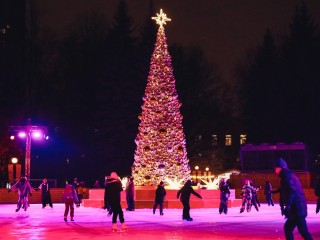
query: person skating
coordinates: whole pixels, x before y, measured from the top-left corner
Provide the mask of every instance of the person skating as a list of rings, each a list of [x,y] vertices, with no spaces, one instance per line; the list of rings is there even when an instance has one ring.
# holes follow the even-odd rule
[[[134,185],[134,178],[132,177],[128,177],[128,178],[125,191],[126,193],[127,209],[125,210],[129,211],[133,211],[135,210],[134,201],[135,186]]]
[[[182,202],[183,206],[183,212],[182,219],[185,220],[189,221],[193,221],[193,220],[190,216],[190,195],[193,194],[197,197],[201,199],[202,199],[201,195],[194,191],[194,190],[191,185],[191,180],[187,180],[187,181],[182,188],[178,191],[177,196],[178,199],[180,196],[180,201]]]
[[[108,215],[108,217],[112,215],[113,211],[112,213],[112,209],[109,203],[108,202],[108,196],[106,187],[108,182],[108,177],[109,176],[105,177],[104,188],[104,204],[103,209],[108,211],[107,217]]]
[[[265,184],[264,190],[264,194],[266,198],[266,200],[268,204],[269,207],[271,205],[274,206],[274,203],[272,197],[272,186],[270,182],[268,181],[266,181]]]
[[[155,212],[159,204],[160,211],[160,215],[163,215],[163,206],[164,198],[166,194],[166,191],[164,187],[164,183],[165,182],[161,181],[156,190],[155,198],[155,202],[153,208],[153,214],[155,214]]]
[[[246,180],[245,183],[245,184],[242,188],[242,194],[241,192],[242,198],[242,205],[240,211],[240,213],[244,212],[245,208],[247,209],[247,212],[249,212],[251,211],[251,207],[252,195],[253,189],[250,183],[250,180]]]
[[[250,184],[252,188],[252,195],[251,202],[251,206],[253,205],[255,207],[256,211],[259,211],[260,203],[257,196],[257,192],[261,189],[260,185],[259,187],[255,187],[252,181],[250,181]]]
[[[220,194],[220,198],[219,213],[221,214],[222,212],[226,214],[227,214],[228,208],[228,199],[230,195],[230,191],[228,183],[227,183],[225,178],[222,178],[220,183],[219,186]]]
[[[75,203],[78,208],[79,204],[79,201],[77,193],[73,185],[67,183],[63,194],[63,200],[65,204],[64,219],[65,222],[67,222],[67,217],[70,210],[70,220],[73,221],[74,221],[74,205]]]
[[[50,190],[49,185],[46,178],[45,177],[42,181],[42,182],[36,190],[41,190],[41,196],[42,204],[42,208],[45,208],[47,204],[52,208],[53,208],[53,203],[52,205]]]
[[[284,227],[285,236],[287,240],[294,239],[293,231],[297,226],[299,232],[303,238],[307,240],[311,240],[312,238],[311,234],[309,233],[306,221],[307,213],[307,205],[306,200],[302,186],[299,179],[294,173],[289,170],[286,162],[284,159],[280,158],[275,164],[274,168],[275,172],[280,178],[280,186],[279,190],[280,194],[280,199],[281,215],[285,215],[286,221]]]
[[[120,194],[123,189],[122,184],[116,172],[112,172],[109,177],[106,186],[106,191],[108,202],[112,209],[113,214],[112,219],[112,231],[118,231],[119,229],[117,225],[117,221],[118,215],[121,225],[121,229],[124,230],[128,229],[127,225],[125,223],[124,215],[122,210],[121,203],[121,196]]]
[[[13,190],[18,190],[18,198],[17,209],[14,211],[18,212],[19,211],[21,207],[26,211],[29,206],[28,198],[28,194],[30,196],[32,196],[32,188],[29,182],[26,178],[27,177],[20,177],[22,178],[7,191],[10,192]]]

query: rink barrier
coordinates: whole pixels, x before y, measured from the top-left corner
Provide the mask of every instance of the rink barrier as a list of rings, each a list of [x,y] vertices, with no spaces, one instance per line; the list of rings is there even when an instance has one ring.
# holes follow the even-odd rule
[[[198,198],[191,194],[190,200],[190,204],[191,208],[201,208],[218,207],[220,203],[220,190],[212,190],[196,189],[195,191],[199,193],[202,197],[202,199]],[[152,208],[154,204],[155,194],[156,187],[150,186],[135,186],[135,209],[146,208]],[[89,199],[83,199],[82,205],[85,207],[94,207],[98,208],[103,207],[104,203],[104,189],[89,189]],[[179,199],[176,198],[178,190],[174,190],[166,189],[167,194],[164,201],[164,208],[182,208],[182,205]],[[231,195],[228,203],[229,207],[240,207],[241,203],[241,199],[235,199],[235,190],[231,188]],[[121,194],[121,204],[123,208],[127,208],[126,197],[124,190]]]

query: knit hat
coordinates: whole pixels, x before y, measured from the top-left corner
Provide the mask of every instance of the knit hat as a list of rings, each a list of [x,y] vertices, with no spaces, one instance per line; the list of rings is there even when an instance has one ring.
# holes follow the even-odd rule
[[[110,177],[111,178],[118,179],[119,178],[116,172],[111,172]]]
[[[279,158],[276,162],[274,166],[275,167],[284,168],[288,168],[286,161],[282,158]]]

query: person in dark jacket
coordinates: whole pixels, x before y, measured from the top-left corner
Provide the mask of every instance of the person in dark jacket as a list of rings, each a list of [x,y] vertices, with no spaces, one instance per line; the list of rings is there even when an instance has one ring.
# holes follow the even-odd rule
[[[42,207],[43,208],[45,208],[47,204],[52,208],[53,208],[53,203],[52,205],[50,190],[49,185],[46,178],[45,178],[41,181],[43,182],[39,185],[38,190],[41,190]]]
[[[128,178],[125,191],[126,193],[127,209],[125,210],[129,211],[133,211],[135,210],[134,201],[135,186],[134,185],[134,178],[130,176]]]
[[[108,177],[105,177],[104,188],[104,204],[103,209],[106,210],[107,208],[108,213],[107,215],[108,217],[112,215],[113,211],[112,213],[112,209],[109,203],[108,202],[108,198],[107,189],[106,189],[108,181]]]
[[[228,208],[228,199],[230,195],[230,191],[228,183],[227,183],[225,178],[222,178],[219,184],[220,196],[220,200],[219,211],[220,215],[223,211],[226,215],[227,214]]]
[[[250,184],[252,188],[252,194],[251,205],[253,205],[255,207],[256,211],[259,211],[260,203],[257,196],[257,192],[262,188],[260,186],[258,187],[255,186],[251,180],[250,179]]]
[[[320,209],[320,176],[319,174],[316,178],[315,188],[314,191],[315,189],[315,194],[318,198],[317,200],[316,213],[319,213]]]
[[[266,181],[265,184],[264,190],[264,194],[266,198],[266,200],[268,204],[269,207],[271,205],[274,206],[274,203],[272,197],[272,186],[270,182],[268,181]]]
[[[197,197],[201,199],[202,199],[201,195],[194,191],[194,190],[191,185],[191,180],[187,180],[187,181],[182,188],[178,191],[177,196],[178,199],[180,196],[180,201],[182,202],[183,206],[183,212],[182,219],[185,220],[189,221],[193,221],[193,220],[190,216],[190,195],[193,194]]]
[[[121,229],[124,230],[128,229],[127,225],[125,223],[124,216],[121,205],[121,191],[123,191],[122,184],[116,172],[112,172],[109,177],[106,186],[106,191],[108,202],[112,209],[113,214],[112,219],[112,231],[118,231],[119,229],[117,226],[117,218],[119,215],[119,219],[121,224]]]
[[[280,200],[281,214],[285,215],[286,221],[284,227],[285,235],[286,239],[294,239],[293,231],[297,226],[299,232],[303,238],[308,240],[312,239],[312,237],[308,230],[306,221],[307,213],[307,205],[305,196],[303,190],[302,186],[298,178],[294,173],[289,170],[287,164],[284,159],[280,158],[276,163],[274,167],[276,173],[280,178],[280,186],[279,190],[280,194]]]
[[[153,208],[153,214],[155,214],[155,212],[159,204],[160,211],[160,215],[163,215],[163,206],[164,198],[166,194],[166,191],[164,187],[164,183],[165,182],[161,181],[156,190],[155,202]]]

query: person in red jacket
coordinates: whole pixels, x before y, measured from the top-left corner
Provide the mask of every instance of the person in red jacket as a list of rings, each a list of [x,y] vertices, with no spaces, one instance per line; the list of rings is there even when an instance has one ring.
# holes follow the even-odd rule
[[[187,180],[187,181],[182,188],[178,191],[177,196],[178,199],[180,196],[180,201],[182,202],[183,206],[183,212],[182,219],[185,220],[189,221],[193,221],[193,220],[190,216],[190,195],[193,194],[197,197],[201,199],[202,199],[201,195],[194,191],[194,190],[191,185],[191,180]]]
[[[67,222],[67,217],[70,210],[70,220],[73,221],[74,221],[74,205],[75,203],[78,208],[79,204],[79,201],[76,190],[73,186],[73,185],[67,183],[62,197],[65,204],[64,219],[65,222]]]

